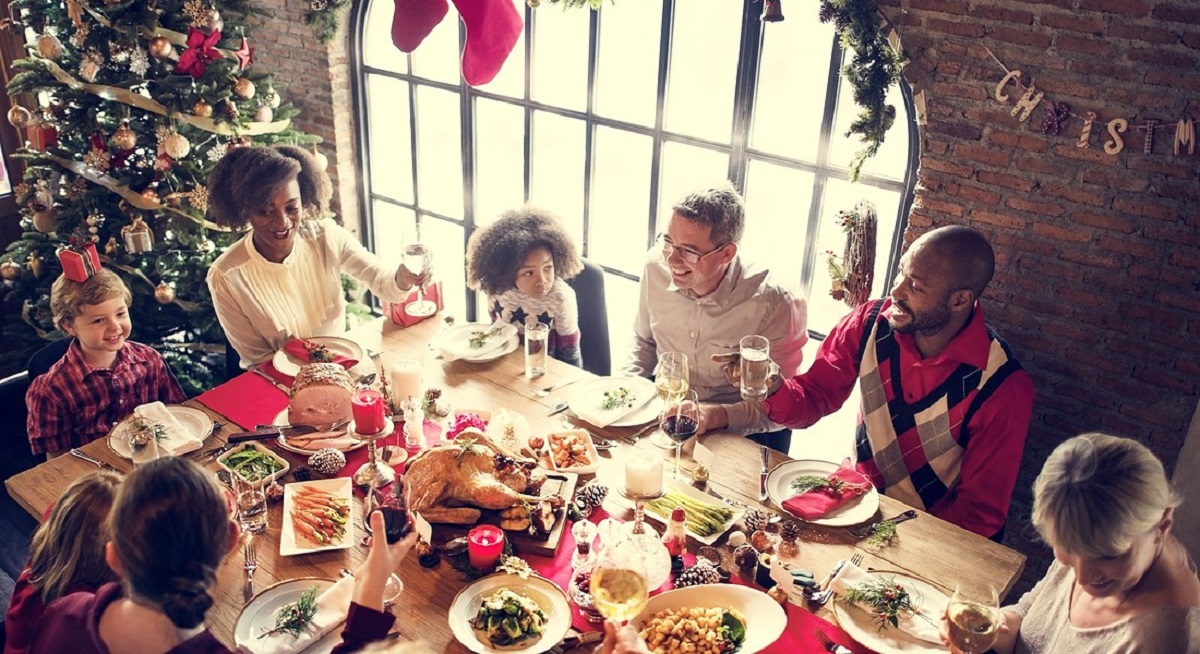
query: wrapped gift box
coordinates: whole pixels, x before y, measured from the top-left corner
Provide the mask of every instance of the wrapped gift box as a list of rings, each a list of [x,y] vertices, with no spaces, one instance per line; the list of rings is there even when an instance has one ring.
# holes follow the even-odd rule
[[[418,288],[413,288],[404,301],[397,303],[383,302],[383,312],[394,323],[403,327],[412,326],[425,319],[425,317],[415,317],[406,313],[405,308],[409,303],[418,301]],[[435,303],[437,308],[436,316],[444,307],[442,282],[439,281],[426,286],[424,295],[426,299]]]
[[[86,282],[101,266],[95,244],[89,242],[81,246],[66,248],[57,253],[64,274],[67,278],[80,283]]]

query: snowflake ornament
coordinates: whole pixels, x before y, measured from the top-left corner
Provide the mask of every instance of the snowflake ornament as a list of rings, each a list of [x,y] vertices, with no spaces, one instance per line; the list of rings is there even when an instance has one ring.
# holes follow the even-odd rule
[[[222,142],[219,142],[215,144],[207,151],[206,156],[209,160],[215,163],[221,159],[226,155],[228,148],[226,144]]]
[[[129,68],[132,73],[139,76],[144,76],[148,70],[149,66],[149,59],[147,53],[141,49],[135,49],[130,53]]]

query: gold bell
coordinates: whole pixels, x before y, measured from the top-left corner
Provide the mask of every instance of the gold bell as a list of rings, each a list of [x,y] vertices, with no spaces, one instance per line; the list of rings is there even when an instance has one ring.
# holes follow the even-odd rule
[[[763,0],[764,4],[763,12],[760,17],[761,22],[777,22],[785,20],[781,8],[781,0]]]

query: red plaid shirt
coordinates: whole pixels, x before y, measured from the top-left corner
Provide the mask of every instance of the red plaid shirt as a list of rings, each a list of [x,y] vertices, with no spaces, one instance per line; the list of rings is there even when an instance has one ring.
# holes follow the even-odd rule
[[[97,369],[87,364],[77,340],[73,341],[64,357],[54,364],[49,371],[32,382],[26,396],[28,409],[27,429],[32,452],[36,455],[51,452],[59,452],[84,445],[106,435],[114,425],[132,413],[136,406],[156,401],[177,405],[186,399],[182,389],[157,350],[128,340],[119,352],[111,369]]]

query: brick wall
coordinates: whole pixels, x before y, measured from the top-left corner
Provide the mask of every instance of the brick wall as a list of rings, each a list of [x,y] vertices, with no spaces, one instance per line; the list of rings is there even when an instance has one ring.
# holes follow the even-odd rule
[[[907,240],[941,224],[969,224],[983,231],[997,248],[998,272],[984,303],[990,323],[1007,338],[1034,379],[1038,396],[1006,541],[1031,556],[1023,586],[1040,577],[1051,559],[1029,524],[1032,482],[1052,447],[1071,436],[1095,429],[1139,439],[1173,467],[1200,392],[1200,225],[1200,155],[1173,156],[1174,129],[1157,131],[1151,154],[1143,154],[1144,132],[1137,129],[1148,117],[1173,124],[1186,115],[1200,119],[1200,5],[1186,0],[880,0],[915,64],[909,80],[927,87],[927,124],[922,128],[920,179]],[[992,93],[1006,73],[988,52],[1046,92],[1046,99],[1069,104],[1073,112],[1097,112],[1089,149],[1076,148],[1083,121],[1067,122],[1060,137],[1041,133],[1045,109],[1038,108],[1025,124],[1009,115],[1022,91],[1009,83],[1007,103],[996,101]],[[1100,120],[1129,119],[1123,153],[1104,154],[1107,130]]]

